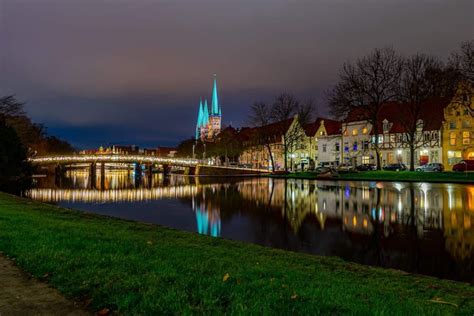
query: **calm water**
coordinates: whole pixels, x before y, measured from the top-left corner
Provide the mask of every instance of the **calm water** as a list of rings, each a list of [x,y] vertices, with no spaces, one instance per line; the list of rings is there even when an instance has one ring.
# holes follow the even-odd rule
[[[439,277],[474,282],[474,185],[364,182],[353,181],[345,182],[256,178],[236,178],[221,180],[210,178],[190,178],[182,176],[173,176],[165,179],[160,175],[147,176],[137,179],[131,173],[116,171],[107,172],[104,179],[97,178],[93,189],[87,172],[68,172],[65,178],[61,180],[50,178],[39,179],[37,187],[29,192],[29,196],[36,200],[56,203],[62,206],[134,220],[154,223],[213,236],[246,241],[267,246],[328,256],[337,256],[349,261],[392,268]]]

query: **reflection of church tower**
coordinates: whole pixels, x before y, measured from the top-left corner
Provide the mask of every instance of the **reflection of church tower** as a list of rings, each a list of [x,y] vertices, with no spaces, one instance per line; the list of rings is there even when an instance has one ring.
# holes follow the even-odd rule
[[[217,86],[216,76],[214,75],[213,89],[212,96],[211,107],[209,111],[207,100],[206,98],[203,105],[202,101],[200,101],[196,130],[196,139],[200,139],[204,141],[212,141],[216,135],[220,132],[221,128],[221,121],[222,115],[221,108],[218,101]]]

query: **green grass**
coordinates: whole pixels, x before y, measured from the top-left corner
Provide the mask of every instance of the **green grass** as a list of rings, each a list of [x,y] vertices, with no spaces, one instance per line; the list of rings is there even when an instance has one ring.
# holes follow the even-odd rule
[[[442,172],[438,173],[430,172],[402,171],[398,172],[392,171],[369,171],[365,172],[360,172],[342,173],[334,179],[345,180],[364,180],[387,181],[431,182],[446,183],[474,183],[474,172],[461,173],[453,172]],[[313,172],[298,172],[296,173],[292,173],[285,175],[278,175],[273,177],[308,179],[315,179],[319,176]]]
[[[0,193],[0,250],[16,259],[17,264],[37,277],[48,275],[47,281],[68,297],[90,302],[89,307],[93,312],[106,307],[123,314],[343,314],[389,314],[410,315],[433,314],[457,314],[472,315],[474,311],[474,288],[469,284],[407,274],[402,272],[347,263],[339,259],[287,252],[244,243],[208,237],[151,225],[92,215],[26,200]]]

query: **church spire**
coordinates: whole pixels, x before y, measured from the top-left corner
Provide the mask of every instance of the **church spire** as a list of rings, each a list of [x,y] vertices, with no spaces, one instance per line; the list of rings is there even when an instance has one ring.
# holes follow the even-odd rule
[[[217,85],[216,74],[214,74],[214,82],[213,87],[212,100],[211,115],[220,115],[220,109],[218,101],[217,89]]]
[[[209,122],[209,113],[207,100],[206,98],[204,102],[203,113],[202,124],[203,126],[208,124]]]
[[[203,109],[202,98],[199,103],[199,107],[197,123],[196,130],[196,139],[199,139],[200,137],[200,130],[203,125]]]

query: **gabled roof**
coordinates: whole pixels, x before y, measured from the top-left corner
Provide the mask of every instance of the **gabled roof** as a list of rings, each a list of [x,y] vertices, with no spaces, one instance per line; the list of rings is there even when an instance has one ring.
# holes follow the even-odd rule
[[[304,128],[306,136],[310,137],[314,137],[316,134],[321,124],[323,123],[326,130],[327,135],[333,135],[340,134],[341,132],[341,122],[335,120],[324,118],[318,117],[313,123],[307,124]]]
[[[322,118],[318,117],[313,123],[306,124],[303,128],[305,132],[306,136],[310,137],[314,137],[321,124],[321,122]]]
[[[336,135],[341,134],[342,125],[340,121],[333,120],[329,119],[322,119],[324,120],[324,124],[326,131],[327,135]]]

